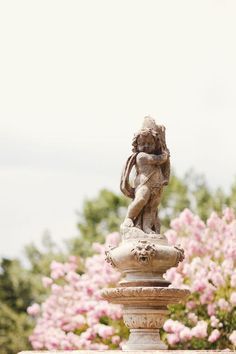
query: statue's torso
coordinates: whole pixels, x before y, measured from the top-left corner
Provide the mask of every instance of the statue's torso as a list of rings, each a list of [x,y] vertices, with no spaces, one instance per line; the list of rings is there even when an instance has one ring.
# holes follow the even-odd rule
[[[163,176],[161,168],[161,166],[156,164],[144,163],[144,161],[140,161],[137,155],[136,164],[136,174],[137,172],[134,182],[134,187],[136,188],[140,187],[144,185],[148,185],[151,188],[159,188],[163,183]]]

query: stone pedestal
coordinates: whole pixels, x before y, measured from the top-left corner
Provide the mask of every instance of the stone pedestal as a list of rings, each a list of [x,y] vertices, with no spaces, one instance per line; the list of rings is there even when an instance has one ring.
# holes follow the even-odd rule
[[[130,329],[130,333],[129,340],[123,348],[123,350],[147,350],[166,349],[166,345],[161,341],[159,331],[162,327],[168,315],[167,305],[172,304],[176,304],[183,300],[189,294],[189,290],[170,288],[170,283],[163,278],[163,274],[171,267],[176,266],[184,257],[184,253],[182,249],[178,247],[169,246],[166,237],[158,234],[146,234],[138,228],[133,227],[122,230],[123,235],[121,244],[117,247],[110,249],[107,253],[107,261],[123,273],[124,277],[117,288],[109,288],[102,291],[103,298],[113,303],[123,305],[123,317],[125,325]]]
[[[122,349],[127,350],[144,350],[167,349],[166,345],[161,341],[159,331],[162,327],[168,315],[167,305],[177,303],[179,302],[189,294],[188,290],[177,289],[164,287],[122,287],[107,289],[103,290],[103,297],[110,302],[124,305],[123,312],[123,317],[125,325],[130,329],[130,333],[129,340]]]
[[[167,349],[167,348],[163,342],[161,341],[160,336],[159,329],[130,329],[130,334],[128,343],[122,347],[122,350],[146,350],[156,350],[154,349],[158,347],[161,349]]]

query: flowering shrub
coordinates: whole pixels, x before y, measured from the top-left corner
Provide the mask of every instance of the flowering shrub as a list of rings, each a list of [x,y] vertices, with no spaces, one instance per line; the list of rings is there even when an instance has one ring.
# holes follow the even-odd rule
[[[171,348],[180,349],[235,349],[236,344],[236,219],[233,210],[225,209],[222,218],[213,213],[205,224],[199,217],[186,210],[176,219],[172,221],[170,230],[165,232],[170,244],[181,244],[185,251],[185,260],[176,268],[171,268],[166,274],[166,279],[170,281],[173,287],[188,288],[191,292],[186,304],[170,306],[171,318],[165,322],[163,336]],[[121,276],[105,262],[105,249],[107,245],[117,245],[119,235],[115,233],[108,236],[105,245],[93,244],[97,254],[85,260],[85,273],[80,275],[76,272],[77,268],[76,257],[71,257],[67,263],[51,262],[51,277],[43,277],[44,286],[50,288],[51,294],[42,305],[34,304],[28,308],[28,313],[37,319],[36,326],[30,340],[34,349],[102,349],[113,349],[118,348],[122,340],[127,337],[128,332],[121,320],[121,307],[117,305],[112,305],[101,299],[100,290],[105,287],[114,286]]]
[[[30,337],[30,341],[34,349],[62,350],[83,349],[114,349],[119,347],[121,340],[127,337],[128,332],[121,320],[122,316],[121,306],[111,304],[101,299],[100,292],[102,288],[116,285],[121,275],[113,269],[109,264],[105,262],[105,248],[108,244],[115,246],[118,242],[119,234],[113,233],[107,237],[106,245],[94,244],[93,246],[97,254],[85,260],[85,270],[84,274],[80,275],[76,272],[78,266],[76,257],[71,256],[67,263],[61,263],[53,261],[51,265],[51,277],[43,277],[43,286],[51,288],[51,294],[42,305],[34,304],[28,308],[28,313],[32,316],[36,317],[37,322],[33,333]]]
[[[173,287],[188,288],[191,292],[186,305],[176,305],[170,307],[171,313],[171,319],[167,320],[164,325],[165,332],[164,336],[167,340],[170,347],[177,349],[235,349],[236,345],[236,228],[236,219],[232,209],[226,209],[221,219],[216,213],[212,213],[206,224],[186,209],[182,212],[178,218],[172,221],[171,228],[166,234],[170,244],[181,244],[185,251],[185,260],[176,268],[172,268],[166,272],[166,278],[171,282]]]

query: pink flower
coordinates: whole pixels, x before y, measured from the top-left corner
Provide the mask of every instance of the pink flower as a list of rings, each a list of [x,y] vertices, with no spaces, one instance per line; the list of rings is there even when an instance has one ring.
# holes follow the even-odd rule
[[[121,239],[120,234],[118,232],[114,232],[110,234],[106,237],[106,245],[115,246],[113,247],[118,246],[119,242],[120,244]]]
[[[207,305],[207,311],[209,316],[215,315],[215,313],[216,305],[213,303],[211,303]]]
[[[78,260],[77,256],[71,255],[69,257],[69,262],[72,263],[76,264],[77,266]]]
[[[95,252],[99,253],[103,253],[104,251],[104,246],[99,243],[95,242],[97,243],[93,243],[92,247]]]
[[[31,316],[35,316],[39,315],[40,311],[40,305],[36,303],[34,303],[34,304],[28,307],[27,309],[27,313]]]
[[[198,320],[198,318],[196,314],[191,312],[189,313],[188,314],[188,319],[194,324],[196,324]]]
[[[32,339],[31,341],[31,336],[30,339],[32,345],[34,349],[38,350],[43,349],[44,346],[43,343],[37,340]]]
[[[225,280],[222,274],[218,272],[212,272],[212,276],[211,277],[213,284],[217,287],[224,286],[225,284]]]
[[[206,288],[204,293],[200,295],[200,303],[203,304],[203,305],[213,301],[214,297],[214,295],[211,289],[209,287],[207,290]]]
[[[230,306],[228,302],[223,298],[222,298],[218,300],[218,304],[219,308],[223,311],[228,311],[230,308]]]
[[[195,308],[196,308],[197,305],[196,304],[194,301],[188,301],[186,304],[187,309],[192,310]]]
[[[184,342],[190,340],[192,338],[192,334],[190,329],[187,327],[186,327],[179,332],[179,336],[180,340]]]
[[[98,334],[101,338],[108,339],[106,338],[111,337],[114,333],[114,328],[106,325],[98,324],[96,330]]]
[[[163,329],[167,332],[172,333],[170,332],[174,332],[174,327],[175,321],[171,320],[173,319],[169,319],[166,321],[165,322],[163,326]]]
[[[51,278],[47,277],[43,277],[42,279],[42,283],[45,288],[48,288],[53,282],[53,280]]]
[[[180,218],[183,224],[188,225],[192,224],[194,220],[194,214],[188,209],[184,209],[182,213],[180,214]]]
[[[114,344],[118,344],[122,341],[121,340],[120,336],[116,335],[112,337],[112,343]]]
[[[208,283],[207,279],[201,278],[202,279],[197,279],[193,282],[192,289],[195,292],[202,292],[207,288],[208,284]]]
[[[211,326],[213,327],[217,327],[219,323],[219,319],[214,316],[211,316],[210,320],[211,322]]]
[[[234,210],[231,208],[226,208],[223,213],[223,219],[227,222],[229,223],[233,221],[235,217]]]
[[[52,261],[51,266],[50,264],[51,271],[60,270],[64,273],[64,267],[63,263],[58,262],[56,261]]]
[[[169,244],[171,245],[175,245],[177,241],[178,236],[176,232],[173,230],[169,230],[167,231],[166,231],[165,235],[167,238]]]
[[[208,338],[208,341],[211,343],[213,343],[219,339],[220,335],[221,335],[219,330],[218,329],[214,329],[216,330],[213,330]]]
[[[207,329],[208,325],[207,322],[203,321],[199,321],[196,326],[192,328],[192,336],[196,337],[197,338],[205,338],[207,335]]]
[[[230,334],[229,339],[234,346],[236,346],[236,330],[235,330]]]
[[[63,290],[62,287],[56,284],[52,284],[51,290],[52,288],[52,293],[57,294],[62,293]]]
[[[236,292],[233,292],[230,297],[230,303],[234,306],[236,306]]]
[[[236,273],[232,275],[231,280],[231,287],[236,287]]]
[[[80,275],[74,271],[69,271],[65,277],[65,278],[68,282],[73,284],[77,284],[78,280],[79,282],[80,276]]]
[[[178,321],[173,321],[172,319],[168,319],[164,324],[163,329],[167,332],[174,333],[178,333],[186,327],[181,323]]]
[[[179,337],[176,333],[172,333],[167,335],[167,339],[168,343],[172,346],[176,344],[180,341]]]

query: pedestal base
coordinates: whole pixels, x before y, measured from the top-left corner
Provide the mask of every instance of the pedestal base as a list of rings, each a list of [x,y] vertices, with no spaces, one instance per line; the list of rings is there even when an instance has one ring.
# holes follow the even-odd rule
[[[162,342],[160,338],[160,334],[158,329],[130,329],[130,334],[128,342],[124,345],[122,346],[122,350],[154,350],[158,348],[159,349],[163,350],[167,349],[167,346]]]
[[[119,288],[114,288],[104,289],[102,293],[103,298],[113,303],[121,304],[124,306],[123,311],[123,317],[125,325],[130,329],[130,335],[128,340],[122,348],[124,350],[160,350],[167,349],[166,345],[160,340],[159,329],[162,328],[168,314],[167,305],[179,303],[182,300],[189,294],[188,290],[163,287],[121,287]]]

